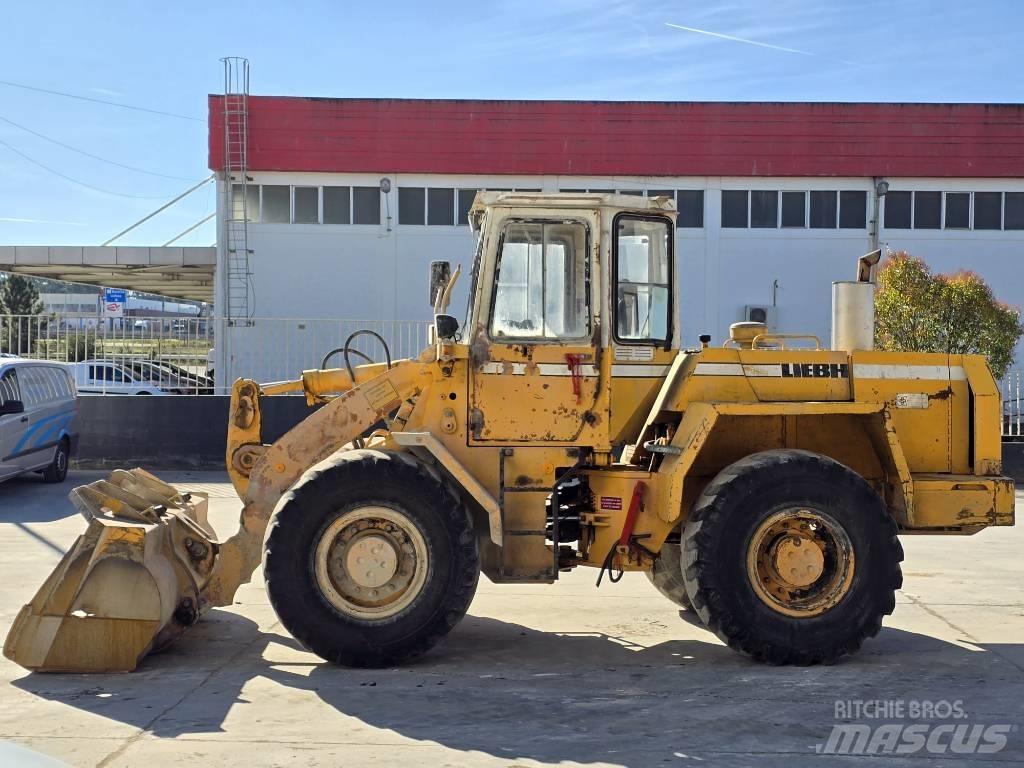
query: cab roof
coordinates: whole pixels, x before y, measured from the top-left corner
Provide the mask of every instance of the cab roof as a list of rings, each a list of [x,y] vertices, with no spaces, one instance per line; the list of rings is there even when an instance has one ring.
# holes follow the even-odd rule
[[[470,211],[471,215],[479,213],[487,207],[494,206],[557,208],[592,208],[596,206],[643,211],[675,212],[675,201],[667,196],[648,198],[642,196],[611,193],[547,193],[482,191],[477,193]]]

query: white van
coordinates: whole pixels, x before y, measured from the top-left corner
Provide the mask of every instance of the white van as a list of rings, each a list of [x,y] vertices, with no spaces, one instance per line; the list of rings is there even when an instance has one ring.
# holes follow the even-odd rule
[[[78,406],[74,382],[66,366],[61,363],[4,357],[0,362],[0,482],[31,471],[41,472],[45,481],[56,483],[63,482],[67,474],[70,458],[78,447]]]
[[[74,363],[70,365],[79,394],[86,395],[116,394],[121,395],[165,395],[170,394],[169,390],[162,388],[152,381],[115,362],[102,360],[90,360],[80,363]]]

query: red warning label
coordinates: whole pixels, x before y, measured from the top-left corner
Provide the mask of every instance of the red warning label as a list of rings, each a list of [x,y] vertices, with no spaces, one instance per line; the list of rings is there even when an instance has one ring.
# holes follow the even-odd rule
[[[600,496],[600,508],[603,510],[621,510],[623,507],[623,501],[621,497]]]

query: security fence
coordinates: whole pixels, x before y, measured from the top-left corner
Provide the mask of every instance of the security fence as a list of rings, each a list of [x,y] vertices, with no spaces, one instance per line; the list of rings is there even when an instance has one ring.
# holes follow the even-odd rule
[[[384,341],[392,361],[418,355],[429,343],[429,321],[380,321],[339,319],[259,318],[229,325],[225,320],[193,316],[132,316],[114,319],[85,315],[0,315],[0,355],[54,360],[70,364],[80,394],[228,395],[235,378],[250,378],[264,383],[298,378],[302,371],[320,367],[328,353],[335,352],[327,362],[329,367],[345,367],[342,349],[353,333],[365,331],[350,340],[351,364],[385,361]],[[1002,436],[1009,441],[1024,441],[1024,370],[1012,370],[999,382],[1002,399]]]
[[[228,325],[226,321],[194,316],[133,316],[121,318],[53,314],[49,315],[0,315],[0,355],[59,361],[70,364],[80,394],[208,395],[229,393],[233,380],[243,377],[265,382],[297,378],[302,370],[319,367],[327,353],[343,347],[353,332],[368,329],[385,341],[392,361],[416,355],[428,344],[428,321],[376,321],[273,318],[254,318],[243,324]],[[377,336],[363,333],[350,340],[352,365],[385,360],[386,352]],[[332,367],[344,367],[344,356],[339,352],[327,362]]]
[[[1004,377],[1000,384],[1002,400],[1002,434],[1004,438],[1015,441],[1024,441],[1024,417],[1022,393],[1022,376],[1023,372],[1019,370],[1011,370]]]

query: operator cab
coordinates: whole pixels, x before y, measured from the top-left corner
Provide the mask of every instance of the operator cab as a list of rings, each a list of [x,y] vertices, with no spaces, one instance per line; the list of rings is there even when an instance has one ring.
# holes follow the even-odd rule
[[[468,319],[459,336],[470,348],[470,442],[506,444],[541,442],[601,446],[621,443],[639,430],[642,408],[612,414],[609,405],[613,395],[637,403],[652,402],[680,344],[675,314],[675,202],[666,197],[646,199],[628,195],[481,192],[470,210],[470,222],[478,240],[471,280]],[[525,420],[507,405],[526,397],[536,418]]]

